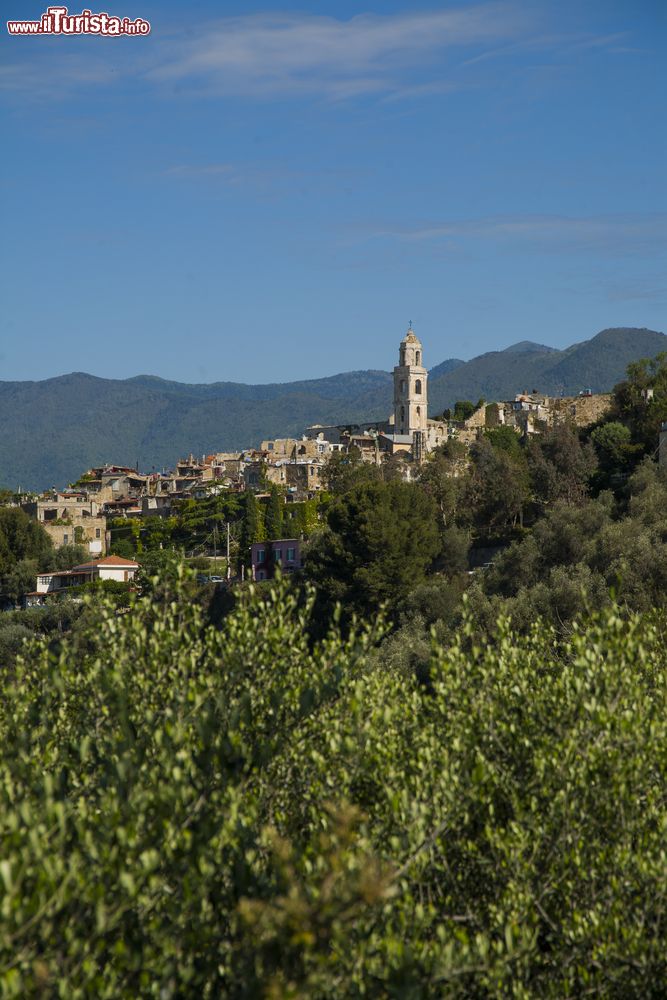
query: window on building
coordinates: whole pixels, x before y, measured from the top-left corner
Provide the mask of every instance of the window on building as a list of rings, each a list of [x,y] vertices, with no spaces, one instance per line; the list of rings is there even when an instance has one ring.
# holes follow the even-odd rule
[[[257,572],[256,577],[258,581],[261,581],[265,579],[265,575],[264,571],[259,571]]]
[[[95,532],[95,536],[98,540],[101,536],[101,529],[97,528]]]
[[[282,556],[282,550],[278,549],[274,551],[274,561],[277,563],[281,562]]]
[[[63,544],[66,545],[68,544],[69,540],[69,535],[66,533],[64,533],[63,536]]]
[[[295,560],[295,548],[288,548],[287,551],[287,561],[290,562],[294,562]]]
[[[422,391],[422,381],[419,379],[417,379],[415,385],[415,392],[417,395],[421,395]]]
[[[421,414],[421,410],[420,406],[417,406],[416,411],[417,416],[419,417]]]
[[[274,449],[274,444],[273,442],[269,442],[268,445],[268,451],[273,451]]]
[[[401,366],[405,366],[406,362],[406,353],[405,348],[402,348],[400,352],[400,362]]]
[[[406,384],[405,380],[401,380],[400,383],[400,391],[401,395],[405,395],[406,391]]]
[[[422,365],[421,364],[421,352],[416,350],[415,363],[418,366]]]
[[[260,563],[264,562],[265,558],[265,550],[263,549],[258,549],[257,552],[257,562]]]
[[[401,421],[404,422],[405,418],[405,407],[401,405],[401,409],[400,413],[401,417]]]

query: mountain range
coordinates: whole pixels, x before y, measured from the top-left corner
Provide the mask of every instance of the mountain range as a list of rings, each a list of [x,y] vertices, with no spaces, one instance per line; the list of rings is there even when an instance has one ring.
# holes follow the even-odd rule
[[[65,485],[91,466],[111,463],[138,466],[144,471],[173,466],[179,457],[256,446],[265,438],[300,435],[307,425],[386,419],[392,407],[392,374],[381,370],[346,372],[325,378],[277,384],[249,385],[230,382],[190,385],[145,375],[114,381],[77,372],[41,381],[0,382],[0,485],[29,490]],[[623,378],[629,361],[667,351],[667,336],[644,328],[615,328],[602,331],[591,339],[560,350],[526,340],[499,351],[485,353],[466,362],[449,358],[429,371],[429,415],[434,415],[462,399],[494,401],[513,398],[517,392],[535,389],[552,395],[573,394],[589,388],[596,392],[608,391]],[[426,341],[426,350],[432,354],[438,345]]]

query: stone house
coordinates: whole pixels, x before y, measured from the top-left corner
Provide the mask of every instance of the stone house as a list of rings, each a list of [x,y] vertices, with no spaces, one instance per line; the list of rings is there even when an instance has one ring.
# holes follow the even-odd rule
[[[377,442],[377,448],[382,455],[392,456],[403,453],[404,454],[412,453],[414,445],[414,436],[409,434],[383,434],[378,435]]]
[[[314,438],[310,438],[304,435],[301,439],[289,438],[262,441],[261,451],[266,452],[270,459],[286,459],[293,461],[301,459],[316,458],[329,454],[332,450],[339,450],[339,446],[334,446],[321,434]]]
[[[273,463],[261,460],[252,460],[244,463],[242,473],[244,483],[246,489],[256,490],[261,488],[265,483],[286,486],[288,481],[286,470],[290,464],[284,460]]]
[[[306,495],[311,495],[321,489],[323,485],[322,475],[324,468],[324,463],[315,459],[288,463],[285,467],[288,488],[294,490],[297,494]]]
[[[68,523],[58,524],[52,524],[46,523],[42,525],[56,548],[72,544],[82,545],[86,546],[91,557],[103,555],[107,552],[107,535],[106,516],[99,515],[93,519],[89,518],[72,518]]]
[[[345,450],[355,449],[359,451],[361,456],[362,460],[370,462],[378,462],[379,458],[380,444],[378,435],[359,431],[349,431],[341,434],[341,444]]]
[[[105,554],[107,550],[106,518],[103,514],[101,505],[98,501],[88,499],[85,492],[56,491],[37,500],[22,504],[21,508],[30,516],[37,520],[50,537],[56,548],[73,544],[86,545],[91,556],[100,556]]]
[[[231,453],[217,453],[206,456],[204,463],[212,469],[214,479],[229,482],[229,485],[239,483],[241,480],[242,458],[241,453],[237,452]]]

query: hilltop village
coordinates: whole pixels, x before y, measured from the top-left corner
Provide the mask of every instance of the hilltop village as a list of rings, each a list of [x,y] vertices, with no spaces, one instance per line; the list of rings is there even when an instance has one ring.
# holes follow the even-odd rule
[[[353,455],[364,462],[380,465],[391,462],[400,478],[410,482],[431,452],[448,441],[457,441],[468,448],[490,428],[511,427],[518,436],[539,435],[565,420],[582,429],[599,421],[610,408],[611,395],[584,391],[574,397],[550,397],[535,391],[518,393],[513,400],[457,404],[455,411],[428,417],[428,377],[422,345],[411,326],[399,344],[398,362],[393,371],[393,409],[387,420],[355,425],[307,426],[301,438],[278,438],[238,452],[220,452],[178,459],[173,470],[142,475],[137,469],[114,464],[91,468],[66,489],[55,489],[20,500],[20,506],[46,530],[55,547],[83,544],[92,560],[107,556],[111,542],[110,525],[121,519],[169,518],[182,503],[227,493],[255,492],[260,500],[273,487],[278,487],[286,504],[311,500],[324,488],[326,466],[333,454]]]
[[[443,829],[443,853],[430,896],[466,919],[497,870],[496,898],[508,905],[492,932],[516,955],[540,933],[546,943],[535,964],[553,963],[552,927],[570,944],[599,903],[600,876],[629,887],[617,941],[604,923],[590,953],[627,955],[623,929],[636,913],[647,871],[663,873],[666,769],[649,779],[646,759],[665,763],[667,591],[667,353],[632,362],[611,395],[552,399],[531,391],[494,403],[464,401],[431,418],[422,346],[411,329],[400,344],[391,418],[369,426],[307,428],[298,439],[264,441],[257,450],[186,458],[169,474],[146,476],[118,465],[91,469],[66,491],[32,497],[0,496],[0,667],[6,676],[6,744],[19,749],[17,770],[4,781],[10,806],[31,745],[35,777],[20,796],[33,835],[33,806],[64,785],[66,794],[40,821],[46,839],[67,840],[47,894],[31,897],[14,922],[19,938],[36,914],[58,906],[34,948],[41,962],[63,913],[84,907],[101,953],[108,947],[98,927],[158,899],[159,909],[130,919],[130,929],[181,919],[184,894],[171,892],[191,869],[205,874],[184,895],[204,902],[169,953],[181,962],[180,942],[196,929],[197,965],[209,947],[219,968],[221,949],[206,936],[212,913],[243,903],[262,957],[290,946],[295,936],[325,942],[301,995],[334,995],[319,979],[338,931],[369,897],[377,902],[353,935],[364,942],[395,896],[383,899],[385,844],[367,854],[366,803],[395,845],[417,828],[389,878],[427,849],[414,871],[416,901]],[[665,948],[644,932],[663,920],[659,892],[636,917],[631,985],[611,978],[598,995],[641,997],[647,956],[656,955],[662,982]],[[258,871],[254,899],[248,898],[248,857],[275,856],[265,820],[293,808],[293,841],[275,840],[277,868]],[[104,901],[97,882],[81,901],[61,900],[62,872],[89,871],[92,849],[105,866]],[[5,868],[22,890],[43,867],[42,842],[27,836]],[[431,937],[443,949],[421,907],[393,922],[370,992],[399,932],[422,919],[413,954]],[[562,902],[540,896],[553,917],[538,932],[527,887],[544,884],[562,882]],[[591,963],[586,951],[577,980],[549,992],[532,976],[523,995],[575,996]],[[565,832],[578,851],[572,870],[543,869]],[[243,817],[236,779],[245,788],[266,780],[266,800],[250,799]],[[219,863],[239,843],[232,867],[241,874],[237,897],[228,896],[229,873]],[[301,837],[314,819],[325,845],[319,858]],[[339,814],[310,812],[317,795],[343,801]],[[593,876],[581,909],[572,916],[572,886]],[[646,846],[644,866],[632,883],[635,842]],[[129,974],[124,984],[123,995],[142,995],[141,981]],[[154,882],[161,858],[176,859],[167,879]],[[541,861],[529,872],[524,861],[541,837]],[[322,879],[309,885],[301,879],[314,857]],[[592,800],[590,825],[583,833],[573,827]],[[597,840],[606,871],[584,848]],[[244,832],[259,810],[261,823],[250,841]],[[394,992],[416,983],[400,971]],[[512,936],[528,911],[525,941]],[[499,812],[504,844],[489,825]],[[263,898],[275,877],[277,905]],[[488,832],[471,842],[471,821]],[[249,996],[265,994],[251,974]],[[459,832],[450,876],[452,830]],[[496,950],[485,942],[481,962]],[[460,894],[470,874],[469,900]],[[195,995],[188,980],[179,995]],[[104,840],[98,812],[104,801]]]

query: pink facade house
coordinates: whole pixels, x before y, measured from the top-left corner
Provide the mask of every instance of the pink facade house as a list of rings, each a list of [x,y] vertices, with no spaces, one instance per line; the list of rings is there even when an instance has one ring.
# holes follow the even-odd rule
[[[277,568],[284,574],[290,574],[302,568],[301,541],[297,539],[281,539],[267,542],[257,542],[252,545],[251,556],[251,566],[252,578],[258,581],[269,579],[273,577]]]

